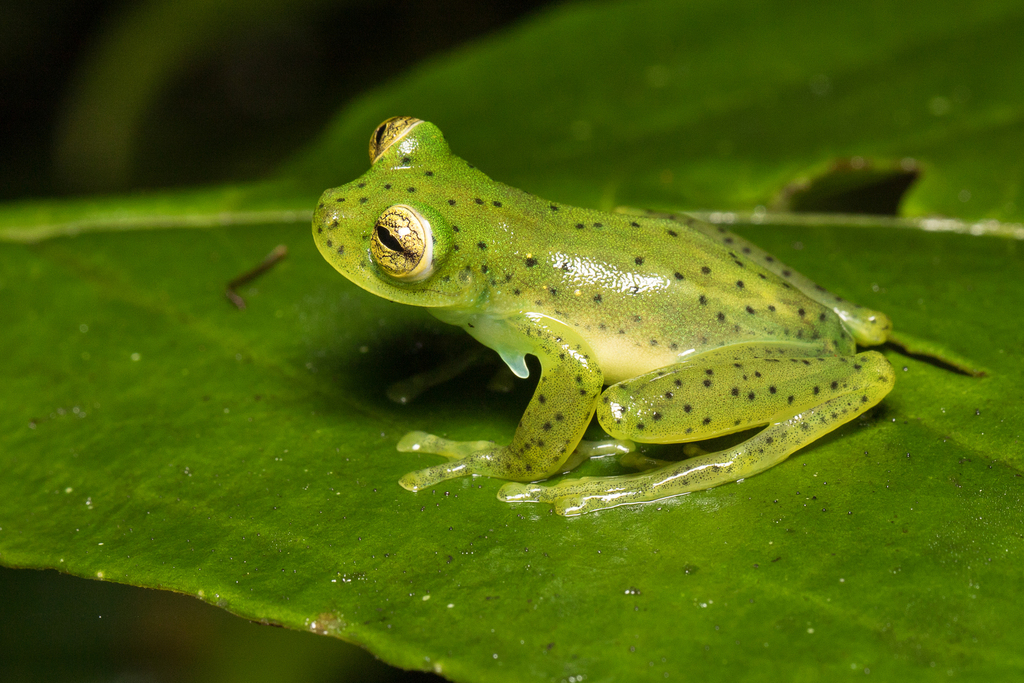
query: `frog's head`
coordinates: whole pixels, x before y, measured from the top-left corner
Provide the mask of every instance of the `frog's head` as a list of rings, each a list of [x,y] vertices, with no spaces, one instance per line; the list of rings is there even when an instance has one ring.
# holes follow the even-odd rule
[[[448,307],[471,306],[481,291],[470,269],[462,269],[448,257],[454,248],[453,229],[444,213],[453,203],[451,189],[473,176],[487,177],[453,155],[436,125],[410,117],[395,117],[381,123],[371,136],[369,150],[371,169],[353,182],[323,193],[313,217],[313,237],[322,255],[339,272],[364,289],[392,301],[426,307]]]

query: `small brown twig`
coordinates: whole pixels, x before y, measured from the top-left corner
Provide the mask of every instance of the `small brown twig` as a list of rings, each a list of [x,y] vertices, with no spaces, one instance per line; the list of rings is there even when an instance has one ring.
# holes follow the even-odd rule
[[[288,250],[286,245],[281,244],[277,246],[266,256],[262,262],[252,269],[242,274],[229,282],[225,291],[225,296],[240,310],[246,309],[246,303],[242,296],[238,294],[235,289],[251,281],[272,267],[287,255]]]

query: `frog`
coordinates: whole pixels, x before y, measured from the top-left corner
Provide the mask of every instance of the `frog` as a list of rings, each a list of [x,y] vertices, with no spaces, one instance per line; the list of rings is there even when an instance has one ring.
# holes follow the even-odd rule
[[[891,318],[837,296],[728,229],[685,215],[600,211],[543,199],[495,180],[454,154],[437,126],[427,121],[405,116],[387,119],[374,130],[369,143],[370,169],[355,181],[324,191],[313,214],[314,243],[328,263],[358,287],[390,301],[424,308],[441,321],[459,327],[498,355],[518,378],[528,377],[527,354],[539,360],[541,376],[509,443],[451,440],[418,430],[398,440],[398,451],[443,456],[444,462],[407,473],[397,483],[415,493],[457,477],[480,475],[506,480],[496,494],[502,502],[547,504],[559,515],[574,516],[620,506],[658,501],[745,479],[783,462],[788,456],[876,406],[894,388],[894,369],[881,352],[857,348],[881,345],[891,336]],[[730,447],[669,462],[638,455],[635,444],[690,444],[749,430],[753,435]],[[592,454],[617,451],[631,472],[609,476],[561,477]],[[594,417],[611,439],[593,444],[582,440]]]

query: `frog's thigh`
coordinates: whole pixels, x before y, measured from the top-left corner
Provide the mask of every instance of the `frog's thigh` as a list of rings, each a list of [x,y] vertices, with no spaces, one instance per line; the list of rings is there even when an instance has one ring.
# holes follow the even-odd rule
[[[598,414],[603,427],[616,437],[649,442],[700,439],[768,423],[765,429],[733,448],[696,457],[635,475],[568,480],[552,486],[505,486],[501,494],[506,501],[552,502],[560,514],[578,514],[607,507],[662,498],[703,489],[756,474],[784,460],[790,454],[877,404],[890,390],[895,379],[890,363],[878,352],[865,352],[852,357],[815,358],[792,360],[747,359],[733,364],[704,365],[696,361],[665,369],[609,389],[609,402],[600,404]]]

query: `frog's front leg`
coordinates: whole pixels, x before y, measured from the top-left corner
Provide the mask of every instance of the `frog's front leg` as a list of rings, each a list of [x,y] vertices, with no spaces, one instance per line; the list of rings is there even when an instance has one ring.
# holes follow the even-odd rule
[[[565,325],[546,317],[525,315],[502,321],[500,333],[506,344],[510,338],[540,359],[542,370],[540,381],[509,445],[503,446],[488,442],[455,442],[419,432],[410,433],[400,441],[399,450],[436,453],[453,459],[449,462],[407,474],[398,482],[408,490],[417,491],[447,479],[473,474],[477,474],[519,481],[537,480],[556,474],[574,451],[591,419],[603,386],[603,375],[590,348],[578,335]]]
[[[669,443],[705,439],[766,424],[767,428],[733,448],[710,453],[632,475],[567,480],[551,486],[512,484],[502,487],[498,497],[509,502],[552,502],[559,514],[574,515],[618,505],[654,500],[712,487],[754,475],[782,461],[792,453],[857,416],[879,402],[893,387],[894,373],[888,361],[878,352],[865,352],[855,356],[783,359],[743,357],[726,363],[721,355],[672,366],[608,388],[597,412],[600,423],[612,436],[650,443]]]

